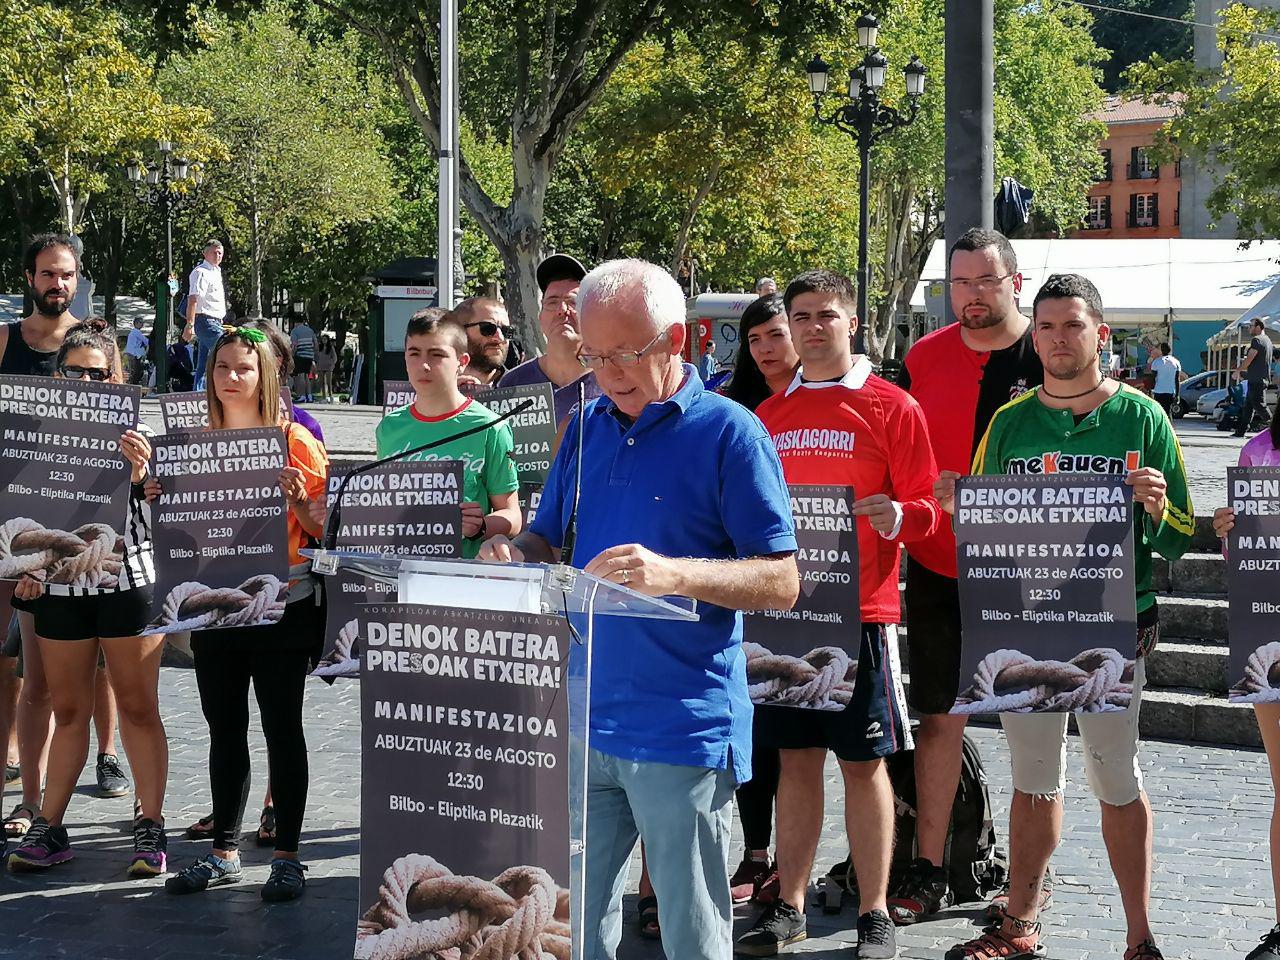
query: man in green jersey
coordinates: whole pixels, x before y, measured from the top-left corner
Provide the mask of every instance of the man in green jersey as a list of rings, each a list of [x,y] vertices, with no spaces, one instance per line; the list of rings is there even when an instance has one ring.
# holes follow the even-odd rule
[[[405,355],[408,379],[415,392],[414,402],[383,417],[376,429],[376,456],[381,458],[456,434],[497,419],[493,412],[459,392],[459,375],[469,362],[467,334],[460,323],[446,312],[430,307],[411,316],[405,337]],[[519,483],[511,455],[514,437],[506,422],[409,457],[414,460],[460,460],[463,466],[462,557],[475,558],[483,538],[497,535],[514,536],[523,524],[517,494]]]
[[[1143,657],[1154,648],[1158,635],[1158,614],[1151,580],[1152,550],[1173,561],[1189,548],[1194,523],[1180,447],[1168,419],[1154,399],[1101,374],[1099,355],[1109,335],[1098,290],[1083,276],[1068,274],[1048,277],[1034,299],[1033,338],[1044,369],[1044,384],[997,410],[975,455],[973,474],[1046,473],[1108,473],[1123,475],[1133,490],[1135,571],[1138,620],[1137,652],[1131,705],[1122,712],[1077,715],[1077,721],[1085,747],[1085,765],[1091,787],[1101,806],[1102,831],[1128,923],[1125,960],[1161,960],[1148,920],[1152,854],[1152,814],[1138,763],[1138,715],[1145,672]],[[1010,897],[1003,920],[978,938],[949,950],[947,960],[1007,960],[1044,955],[1036,909],[1041,880],[1061,834],[1067,714],[1001,714],[1011,753],[1015,793],[1010,814]],[[934,490],[945,510],[953,510],[956,473],[943,472]]]

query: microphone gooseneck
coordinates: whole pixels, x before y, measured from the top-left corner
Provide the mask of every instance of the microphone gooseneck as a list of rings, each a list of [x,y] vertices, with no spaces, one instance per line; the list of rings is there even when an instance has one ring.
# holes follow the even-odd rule
[[[578,379],[578,429],[576,439],[576,454],[574,496],[570,515],[563,540],[561,552],[561,563],[566,566],[571,566],[576,543],[578,510],[579,506],[582,476],[584,420],[585,412],[585,377]]]
[[[486,430],[510,418],[534,405],[535,400],[531,398],[523,401],[505,413],[486,423],[475,426],[446,437],[361,465],[349,471],[343,478],[336,495],[334,505],[326,524],[323,545],[326,550],[336,550],[341,516],[343,497],[348,484],[353,477],[389,463],[405,459],[416,454]]]

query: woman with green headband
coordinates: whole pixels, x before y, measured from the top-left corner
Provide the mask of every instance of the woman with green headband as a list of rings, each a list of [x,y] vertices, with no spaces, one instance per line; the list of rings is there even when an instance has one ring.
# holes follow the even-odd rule
[[[302,713],[304,681],[320,651],[323,624],[314,580],[300,551],[323,532],[309,514],[308,502],[323,495],[329,462],[323,446],[307,431],[286,419],[281,408],[278,367],[265,332],[253,327],[227,328],[211,350],[206,379],[210,430],[279,426],[287,436],[288,462],[278,479],[288,504],[290,584],[284,617],[275,625],[208,630],[194,633],[192,645],[202,709],[210,730],[210,774],[214,821],[212,853],[166,880],[166,891],[186,895],[242,879],[237,843],[250,787],[250,759],[248,741],[249,689],[252,684],[261,715],[276,815],[275,853],[269,878],[260,893],[265,901],[291,900],[303,894],[306,870],[297,857],[309,777]],[[158,495],[155,481],[148,490]]]

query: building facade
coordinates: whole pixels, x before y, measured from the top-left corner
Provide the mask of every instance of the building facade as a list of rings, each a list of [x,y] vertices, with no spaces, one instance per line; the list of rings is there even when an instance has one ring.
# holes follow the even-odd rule
[[[1178,238],[1182,236],[1181,221],[1182,162],[1158,163],[1151,154],[1157,132],[1175,113],[1176,109],[1136,99],[1109,96],[1102,111],[1089,118],[1104,121],[1108,134],[1100,146],[1104,168],[1099,180],[1090,189],[1088,198],[1089,210],[1079,236],[1103,238]]]

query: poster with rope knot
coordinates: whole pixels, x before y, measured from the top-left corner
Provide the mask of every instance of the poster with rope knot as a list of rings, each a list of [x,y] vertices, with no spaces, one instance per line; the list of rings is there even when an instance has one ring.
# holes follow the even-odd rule
[[[284,431],[274,427],[167,434],[153,440],[152,474],[160,483],[161,491],[152,504],[157,580],[148,634],[274,624],[283,616],[290,569],[287,535],[286,502],[278,480],[287,458]]]
[[[137,426],[141,393],[136,386],[42,377],[4,376],[0,378],[0,484],[4,507],[0,524],[0,579],[15,580],[26,574],[79,587],[112,587],[121,569],[132,467],[119,449],[122,433]]]
[[[361,689],[362,758],[359,911],[353,956],[362,960],[414,960],[427,957],[517,960],[534,957],[570,959],[568,898],[569,872],[568,690],[565,684],[571,638],[564,618],[502,611],[470,610],[411,604],[367,604],[358,608],[356,634],[364,649]]]
[[[1280,467],[1229,467],[1228,472],[1228,503],[1234,514],[1234,524],[1228,535],[1226,552],[1229,607],[1229,701],[1241,703],[1280,703],[1280,589],[1280,479]]]
[[[390,463],[353,477],[345,489],[337,542],[338,548],[384,555],[430,559],[449,559],[461,556],[463,468],[461,461],[403,461]],[[372,602],[396,602],[398,582],[342,568],[326,579],[327,596],[324,654],[312,674],[321,677],[359,677],[360,649],[354,630],[357,605]],[[331,466],[327,487],[327,510],[332,512],[342,480],[356,465]]]
[[[789,485],[798,545],[796,557],[801,589],[796,605],[789,611],[769,610],[743,613],[743,634],[749,696],[754,704],[836,712],[844,710],[851,700],[858,668],[861,638],[858,545],[852,507],[855,495],[850,485]]]
[[[959,588],[963,637],[959,691],[952,713],[1111,712],[1126,710],[1132,697],[1137,633],[1132,492],[1120,476],[1066,474],[974,476],[957,480],[954,524],[958,546]]]

